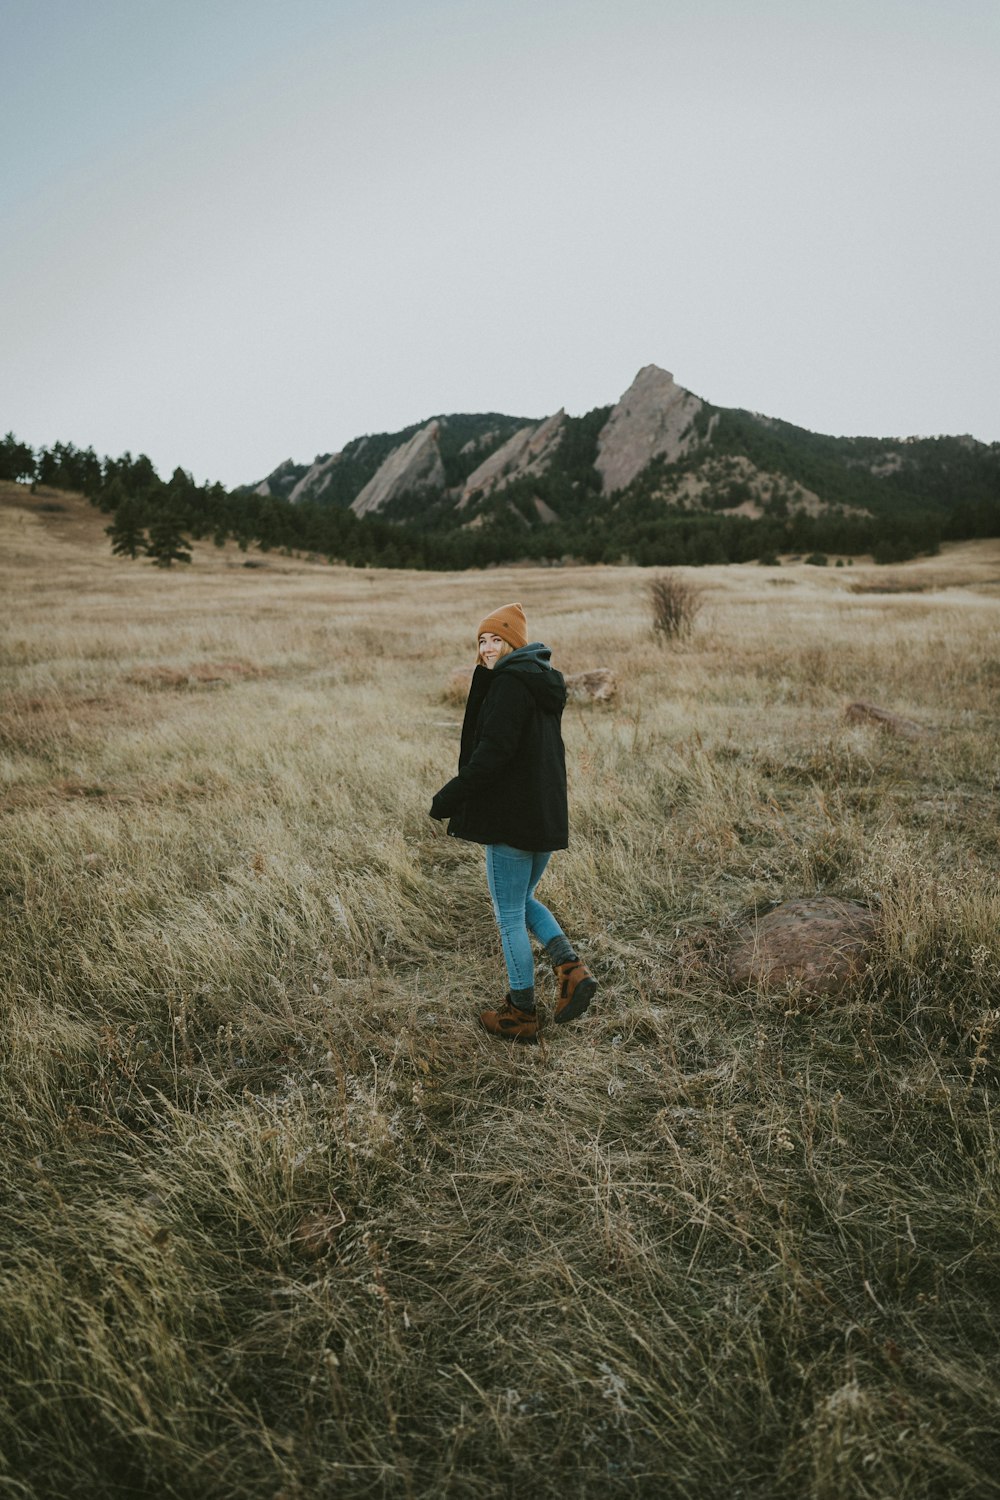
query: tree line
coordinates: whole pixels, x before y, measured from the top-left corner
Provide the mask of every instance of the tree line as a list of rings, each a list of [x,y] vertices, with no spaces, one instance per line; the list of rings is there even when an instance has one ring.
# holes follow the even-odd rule
[[[9,433],[0,443],[0,478],[80,492],[108,517],[107,532],[115,554],[167,567],[190,560],[192,542],[201,541],[307,554],[350,566],[452,570],[529,561],[539,563],[577,562],[666,566],[769,560],[788,553],[815,557],[873,554],[877,561],[890,562],[937,550],[941,541],[1000,535],[1000,495],[974,486],[972,496],[943,509],[907,508],[871,516],[838,509],[814,516],[773,506],[758,520],[717,510],[692,511],[666,505],[662,493],[663,473],[653,466],[611,504],[594,481],[592,464],[601,412],[572,420],[567,437],[572,462],[553,467],[551,474],[515,481],[488,501],[475,528],[459,526],[451,504],[419,495],[404,497],[392,520],[379,516],[358,517],[344,505],[300,503],[244,490],[228,491],[219,483],[199,484],[180,466],[164,480],[146,455],[99,458],[92,449],[61,443],[35,451]],[[561,518],[556,523],[540,523],[534,497],[544,499]]]

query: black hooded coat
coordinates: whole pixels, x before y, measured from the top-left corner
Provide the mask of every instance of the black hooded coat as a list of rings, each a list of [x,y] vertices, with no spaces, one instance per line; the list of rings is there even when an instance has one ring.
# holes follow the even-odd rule
[[[470,688],[462,731],[458,774],[433,797],[431,817],[450,820],[448,834],[479,844],[503,843],[526,851],[552,851],[568,847],[567,782],[560,722],[567,695],[562,675],[550,665],[551,651],[540,643],[531,643],[501,658],[492,670],[477,665]]]

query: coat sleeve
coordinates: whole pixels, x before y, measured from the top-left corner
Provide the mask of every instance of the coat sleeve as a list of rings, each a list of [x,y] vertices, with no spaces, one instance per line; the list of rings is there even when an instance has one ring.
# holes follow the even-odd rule
[[[504,677],[495,682],[480,711],[479,738],[469,759],[456,776],[442,787],[432,800],[431,816],[439,820],[452,816],[469,796],[487,787],[495,774],[510,762],[517,751],[532,704],[530,693],[512,677]]]

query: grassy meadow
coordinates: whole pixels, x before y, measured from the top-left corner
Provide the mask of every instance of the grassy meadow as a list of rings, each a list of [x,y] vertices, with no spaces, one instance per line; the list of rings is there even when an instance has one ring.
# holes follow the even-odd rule
[[[198,544],[191,568],[166,571],[110,557],[101,517],[76,498],[0,486],[2,1015],[0,1295],[0,1497],[372,1497],[912,1500],[1000,1495],[1000,1175],[996,1109],[1000,1015],[1000,542],[970,543],[895,569],[740,566],[697,570],[705,602],[690,640],[665,646],[652,637],[646,573],[634,568],[515,569],[448,575],[361,571]],[[476,621],[513,598],[566,672],[609,666],[619,682],[613,705],[570,705],[566,714],[572,848],[554,858],[540,890],[602,982],[597,1002],[579,1024],[545,1028],[539,1049],[510,1049],[477,1030],[475,1009],[507,988],[478,849],[451,839],[427,815],[431,795],[454,771],[462,706],[446,696],[448,673],[471,660]],[[727,943],[750,912],[820,891],[878,905],[882,932],[868,975],[849,999],[818,1004],[795,992],[734,994],[723,978]],[[912,740],[845,720],[844,706],[863,697],[925,726]],[[538,970],[543,1018],[551,1013],[551,979]]]

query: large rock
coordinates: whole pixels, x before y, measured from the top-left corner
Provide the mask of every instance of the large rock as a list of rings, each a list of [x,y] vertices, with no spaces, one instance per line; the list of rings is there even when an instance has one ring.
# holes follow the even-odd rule
[[[566,675],[565,682],[569,700],[579,702],[611,702],[616,692],[616,683],[613,672],[607,668],[594,668],[579,673]]]
[[[440,425],[436,420],[430,422],[405,443],[393,450],[353,501],[350,508],[357,515],[380,511],[390,501],[405,493],[425,489],[444,489],[446,478],[438,442]]]
[[[874,911],[859,903],[827,897],[786,902],[738,932],[729,954],[727,968],[730,981],[739,988],[792,988],[809,996],[834,996],[844,993],[864,973],[878,925]]]
[[[520,429],[473,471],[466,481],[457,508],[464,509],[473,497],[501,489],[513,479],[545,473],[561,440],[565,411],[561,409],[541,422]]]
[[[693,421],[704,405],[701,400],[677,384],[670,373],[654,365],[648,365],[639,371],[633,383],[613,409],[598,438],[598,454],[595,465],[602,477],[604,492],[610,494],[627,486],[654,458],[661,457],[673,463],[699,444],[700,438]]]

